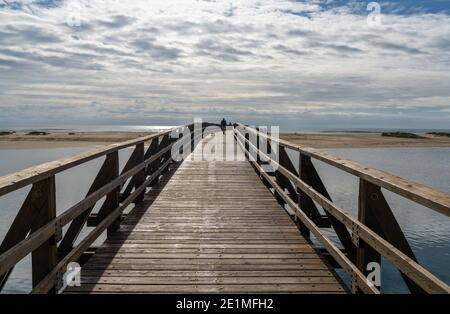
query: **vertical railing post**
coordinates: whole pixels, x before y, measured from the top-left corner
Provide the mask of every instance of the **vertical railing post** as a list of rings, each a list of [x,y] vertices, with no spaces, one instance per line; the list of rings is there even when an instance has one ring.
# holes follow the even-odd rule
[[[311,219],[310,199],[301,189],[297,188],[298,196],[298,204],[300,209]],[[307,172],[307,163],[309,162],[308,157],[300,153],[299,156],[299,178],[306,182]],[[303,236],[308,239],[310,238],[310,231],[302,222],[298,220],[297,222],[299,226],[300,231]]]
[[[136,167],[144,162],[144,157],[145,153],[144,142],[143,142],[136,145],[136,151],[137,155],[136,160]],[[135,187],[136,189],[140,187],[145,182],[146,172],[145,168],[142,169],[142,170],[138,172],[135,176]],[[133,202],[134,203],[136,204],[142,201],[143,201],[145,194],[145,190],[137,196]]]
[[[173,139],[171,139],[169,134],[165,134],[163,138],[162,143],[164,143],[162,147],[162,148],[166,148],[167,147],[171,144]],[[162,159],[160,159],[160,166],[164,163],[172,158],[171,152],[170,148],[166,153],[163,154]],[[169,167],[167,167],[160,173],[163,174],[168,172]]]
[[[256,145],[257,149],[256,156],[256,161],[259,165],[261,162],[260,155],[259,150],[260,152],[260,134],[259,136],[260,128],[258,127],[256,127],[257,132],[256,139]]]
[[[358,219],[364,224],[416,262],[418,261],[408,242],[392,211],[383,194],[380,187],[363,179],[360,179]],[[381,270],[381,260],[379,255],[376,251],[355,235],[355,231],[353,231],[353,238],[357,245],[356,263],[359,269],[366,275],[374,270],[367,270],[368,264],[372,262],[378,263]],[[403,278],[411,293],[415,294],[424,293],[424,290],[411,280],[407,276],[401,272]]]
[[[244,136],[245,138],[245,155],[248,160],[250,160],[249,141],[248,143],[249,139],[249,134],[247,131]]]
[[[147,150],[146,154],[144,158],[146,160],[150,158],[157,153],[158,150],[159,140],[158,138],[153,138],[155,139],[152,139]],[[152,167],[153,163],[151,163],[147,165],[146,170],[146,176],[151,175],[154,170]]]
[[[347,254],[350,260],[355,261],[356,259],[356,247],[352,241],[352,237],[345,225],[333,216],[325,211],[326,215],[325,218],[321,215],[312,199],[306,195],[302,194],[301,197],[304,201],[303,205],[303,209],[316,224],[321,227],[333,227]],[[331,197],[327,190],[312,161],[310,156],[302,154],[301,161],[301,180],[310,185],[315,190],[329,200],[332,201]]]
[[[361,178],[359,186],[358,213],[358,220],[365,225],[378,233],[380,233],[374,212],[370,209],[370,202],[378,197],[378,196],[371,191],[369,182],[362,179]],[[378,265],[378,268],[381,272],[381,255],[359,238],[357,230],[353,230],[352,234],[353,240],[356,246],[356,265],[363,274],[367,276],[369,272],[368,265],[371,263],[377,263],[374,265]],[[358,292],[355,282],[352,282],[352,289],[354,292]],[[376,275],[381,276],[381,273]]]
[[[147,169],[147,173],[150,175],[158,169],[161,163],[161,158],[163,157],[158,157],[151,163],[150,164]],[[157,153],[162,149],[164,144],[162,139],[159,137],[154,139],[155,143],[155,153]],[[150,182],[149,186],[153,186],[159,182],[159,178],[157,177],[151,182]]]
[[[68,253],[73,249],[73,245],[78,237],[94,207],[94,205],[87,209],[72,221],[59,246],[59,258],[62,259]],[[117,162],[117,158],[113,157],[113,154],[108,154],[101,168],[95,178],[90,188],[86,195],[88,196],[96,191],[105,185],[113,180],[113,179],[118,176],[114,173]],[[122,172],[123,173],[132,168],[130,160],[125,167]]]
[[[56,265],[58,260],[57,243],[57,236],[56,233],[35,250],[32,253],[32,282],[34,287],[52,271]],[[42,202],[38,212],[38,216],[31,227],[31,234],[56,218],[56,200],[55,175],[48,178],[43,180],[38,183],[39,186],[38,195]],[[56,281],[54,287],[48,292],[52,293],[56,293],[56,288],[57,284]]]
[[[40,183],[36,182],[32,187],[17,214],[10,228],[6,234],[0,246],[0,254],[4,253],[19,242],[26,238],[30,231],[31,227],[37,216],[39,208],[41,208],[42,199],[40,191]],[[13,269],[12,267],[9,271],[4,274],[0,275],[0,291],[3,289]]]
[[[120,203],[120,186],[119,186],[107,194],[106,199],[99,211],[97,217],[97,223],[99,223],[118,207],[119,207]],[[118,150],[107,155],[106,158],[108,164],[111,177],[111,180],[113,180],[119,176],[120,169],[119,168],[119,155]],[[107,228],[107,237],[111,236],[112,232],[118,230],[121,220],[121,215]]]
[[[195,124],[192,124],[188,126],[188,128],[190,132],[190,149],[191,153],[193,153],[195,148]],[[192,154],[191,156],[193,157],[194,155]]]

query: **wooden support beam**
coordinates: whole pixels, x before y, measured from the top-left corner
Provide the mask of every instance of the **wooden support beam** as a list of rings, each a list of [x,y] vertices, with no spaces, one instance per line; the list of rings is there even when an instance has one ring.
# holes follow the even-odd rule
[[[46,276],[53,270],[56,265],[58,260],[57,240],[56,233],[35,250],[32,253],[32,276],[33,288]],[[41,206],[37,209],[38,214],[31,227],[31,233],[33,233],[40,228],[56,218],[56,198],[55,177],[51,176],[40,183],[40,190]],[[57,282],[55,282],[61,278],[56,278],[53,288],[49,290],[49,293],[56,293]]]
[[[137,155],[136,165],[140,164],[144,162],[145,152],[144,143],[143,143],[136,145]],[[135,188],[137,188],[141,186],[145,181],[146,175],[145,169],[143,169],[135,175]],[[144,199],[145,191],[145,190],[132,202],[136,204],[140,202]]]
[[[189,124],[188,128],[190,132],[191,140],[191,153],[194,152],[195,146],[195,137],[194,128],[194,124],[190,125]]]
[[[97,215],[97,226],[104,219],[116,208],[120,205],[120,187],[118,187],[113,190],[107,194],[106,199],[99,211]],[[106,158],[110,158],[110,164],[111,166],[110,171],[113,179],[119,178],[119,157],[118,152],[115,152],[111,154]],[[107,236],[109,237],[111,233],[115,231],[119,228],[121,220],[120,216],[107,228]]]
[[[312,199],[298,188],[297,187],[298,197],[299,197],[298,202],[300,209],[302,209],[309,218],[314,221],[317,226],[323,228],[330,228],[331,226],[330,220],[327,215],[323,215],[320,213]],[[311,166],[314,167],[309,157],[299,153],[299,168],[300,172],[299,177],[302,180],[306,182],[310,180]],[[309,231],[300,223],[299,227],[302,233],[305,237],[309,238]]]
[[[358,217],[360,221],[405,254],[414,261],[418,262],[416,257],[410,246],[380,188],[372,183],[362,179],[361,178],[360,183],[359,206]],[[362,240],[360,240],[360,246],[358,249],[358,267],[362,270],[366,267],[368,263],[372,261],[376,262],[380,262],[379,254]],[[404,274],[404,273],[400,272],[411,293],[416,294],[421,294],[426,292],[411,280]]]
[[[73,245],[82,229],[86,223],[87,219],[95,205],[94,204],[72,221],[66,233],[59,246],[60,254],[63,256],[72,249]],[[117,161],[113,154],[108,154],[100,170],[90,188],[86,196],[88,196],[104,186],[114,179],[115,173],[113,170]],[[130,167],[130,169],[134,167]]]
[[[44,180],[34,183],[31,189],[23,203],[10,228],[4,238],[0,246],[0,254],[1,254],[7,251],[15,245],[26,238],[30,231],[32,224],[36,219],[39,213],[40,208],[44,207],[45,200],[42,196],[45,189],[46,182]],[[0,291],[2,290],[12,270],[12,268],[7,272],[1,275],[0,276]]]
[[[292,199],[296,201],[298,197],[298,196],[297,192],[289,179],[285,176],[279,172],[277,170],[276,174],[277,182],[283,189],[287,189],[289,194],[291,198]],[[298,171],[295,168],[287,153],[285,148],[280,146],[278,149],[279,153],[279,164],[286,168],[287,169],[292,173],[298,175]]]
[[[146,152],[144,158],[146,160],[150,158],[157,153],[158,149],[159,142],[158,138],[154,139],[153,139],[150,144],[149,147]],[[146,166],[146,176],[150,175],[152,172],[151,166],[150,164],[147,168]]]
[[[171,139],[169,134],[167,134],[163,136],[161,143],[160,149],[162,149],[166,147],[171,144]],[[171,159],[171,150],[168,150],[167,152],[163,154],[161,158],[157,167],[158,167]],[[161,174],[165,174],[168,170],[168,168],[164,168]]]
[[[259,152],[260,150],[260,142],[261,138],[259,134],[260,130],[259,127],[256,127],[256,129],[258,132],[256,135],[256,162],[259,164],[261,164],[261,160]]]
[[[143,148],[142,149],[140,144],[136,145],[126,164],[122,170],[121,173],[122,174],[128,171],[142,162],[142,157],[144,153]],[[136,181],[139,176],[140,172],[139,172],[131,178],[121,196],[121,200],[125,199],[130,195],[134,188],[136,188]]]
[[[161,157],[159,157],[149,164],[147,168],[147,175],[151,175],[155,171],[157,170],[161,162]],[[157,151],[159,152],[162,148],[164,144],[162,139],[157,138],[154,142],[152,142],[151,146],[154,146],[155,151]],[[158,178],[155,178],[153,182],[151,182],[149,186],[153,186],[157,181],[158,183]]]
[[[311,157],[301,154],[301,180],[310,185],[318,192],[322,195],[327,199],[332,201],[331,197],[328,192],[322,181],[311,160]],[[349,258],[355,263],[356,257],[356,247],[352,241],[351,235],[345,225],[341,222],[331,215],[325,210],[326,213],[338,237],[347,253]],[[304,195],[305,202],[303,205],[307,207],[311,211],[310,214],[319,218],[320,214],[310,198],[306,195]],[[317,212],[313,211],[315,207]],[[309,198],[311,200],[306,200]]]
[[[382,234],[376,219],[376,211],[374,211],[371,205],[371,198],[374,196],[367,181],[360,180],[359,190],[358,213],[358,220],[378,234]],[[363,240],[359,238],[358,234],[354,231],[353,236],[353,240],[357,247],[356,254],[356,265],[361,272],[366,276],[369,274],[367,267],[370,263],[377,263],[380,267],[381,271],[381,255]],[[358,292],[355,282],[352,282],[352,287],[353,291]]]
[[[297,202],[299,206],[300,210],[302,210],[308,218],[312,219],[313,216],[319,215],[319,212],[311,198],[306,195],[301,189],[297,188],[298,194],[298,200]],[[307,157],[301,154],[299,156],[299,178],[305,182],[308,178],[307,174],[308,168],[308,164],[310,161]],[[310,231],[301,221],[297,221],[300,230],[303,236],[308,239],[310,238]],[[297,214],[296,217],[297,220]]]
[[[250,159],[249,146],[249,142],[248,144],[249,138],[249,134],[247,133],[245,133],[245,149],[244,153],[247,159]]]

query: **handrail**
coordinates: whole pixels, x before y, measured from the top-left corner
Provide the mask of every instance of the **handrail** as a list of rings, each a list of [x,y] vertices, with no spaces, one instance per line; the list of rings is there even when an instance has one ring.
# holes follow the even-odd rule
[[[295,186],[313,200],[317,202],[324,210],[346,226],[351,229],[355,236],[360,238],[397,267],[403,273],[426,292],[433,293],[450,293],[450,287],[436,277],[416,262],[361,222],[346,213],[327,198],[282,165],[263,152],[248,139],[247,140],[236,127],[235,134],[239,144],[246,153],[250,154],[250,150],[264,160],[270,162],[274,168],[292,182]],[[266,172],[258,163],[255,157],[251,162],[262,176],[266,179],[290,207],[296,212],[296,216],[309,228],[335,259],[341,267],[349,273],[363,291],[372,293],[371,289],[365,282],[361,282],[360,273],[354,271],[355,265],[348,259],[343,257],[340,251],[335,246],[330,245],[330,241],[326,238],[317,226],[292,199],[284,191]],[[262,133],[260,134],[268,140],[273,138]],[[248,130],[250,128],[238,123],[238,125]],[[238,140],[242,140],[247,145],[244,145]],[[260,132],[254,130],[258,136]],[[287,142],[283,141],[282,146]]]
[[[32,218],[16,218],[9,232],[16,227],[16,220],[23,225],[19,230],[20,235],[7,240],[6,246],[0,245],[0,291],[11,269],[28,254],[33,253],[33,293],[46,293],[53,290],[61,280],[62,270],[70,261],[76,261],[105,230],[115,226],[115,222],[120,221],[123,210],[130,204],[139,202],[140,197],[147,187],[156,181],[173,160],[168,154],[174,147],[180,149],[178,144],[187,138],[168,139],[171,132],[193,127],[193,125],[179,127],[152,135],[121,143],[106,146],[86,153],[33,167],[5,177],[0,177],[0,196],[9,193],[32,183],[33,187],[22,206],[30,213],[34,211],[54,211],[36,223]],[[257,135],[258,144],[260,136],[268,141],[278,142],[282,148],[294,149],[304,155],[320,160],[359,177],[380,187],[390,186],[388,190],[404,196],[405,184],[413,185],[412,191],[407,198],[447,215],[450,211],[450,202],[445,202],[450,196],[413,182],[317,150],[294,145],[238,123],[234,131],[237,142],[247,155],[255,154],[266,161],[270,161],[277,174],[276,180],[260,166],[259,158],[250,161],[262,178],[268,182],[278,196],[294,211],[297,218],[312,232],[338,264],[352,277],[352,290],[378,294],[379,290],[365,277],[365,271],[350,253],[342,251],[321,231],[314,218],[306,213],[299,197],[301,193],[321,206],[330,219],[341,223],[346,232],[350,229],[352,233],[352,240],[359,255],[362,249],[360,243],[366,244],[397,267],[406,278],[426,292],[433,293],[450,293],[450,287],[436,277],[418,263],[404,248],[398,247],[383,235],[376,231],[365,221],[355,219],[333,203],[327,192],[302,177],[300,169],[297,175],[292,168],[285,165],[285,160],[275,161],[250,140],[243,135],[243,131],[247,130]],[[56,215],[54,174],[102,156],[106,156],[105,162],[86,197],[59,215]],[[64,239],[70,246],[56,245],[62,239],[62,228],[72,221],[75,237],[79,236],[76,229],[83,227],[94,205],[105,196],[109,198],[113,195],[115,201],[107,205],[105,212],[96,220],[94,229],[75,246],[67,236]],[[136,145],[135,150],[120,174],[118,167],[118,150]],[[35,280],[34,255],[39,250],[39,256],[53,257],[43,269],[38,269]],[[192,149],[197,143],[197,136],[202,137],[207,127],[203,124],[199,135],[192,134],[188,140]],[[279,179],[278,174],[288,180],[297,190],[286,191],[286,185]],[[400,192],[393,188],[393,179],[402,181]],[[431,192],[437,192],[438,198],[425,198]],[[144,144],[151,140],[148,150],[144,154]],[[130,178],[124,193],[120,196],[120,191]],[[413,197],[415,189],[421,193],[417,199]],[[372,176],[375,172],[384,174],[382,178]],[[35,197],[40,205],[32,205]],[[58,259],[57,252],[64,254]]]
[[[167,135],[174,131],[179,129],[184,126],[179,126],[169,130],[119,143],[110,144],[90,151],[81,153],[77,155],[64,158],[38,165],[4,176],[0,177],[0,196],[4,195],[21,188],[46,178],[63,171],[113,152],[139,144]]]
[[[51,288],[56,277],[60,271],[62,269],[71,261],[75,260],[80,257],[83,252],[89,248],[89,247],[111,223],[120,216],[123,211],[147,186],[156,176],[160,174],[163,169],[167,167],[171,160],[168,160],[137,189],[118,207],[111,213],[80,242],[77,246],[54,267],[52,271],[48,274],[33,288],[32,293],[47,293]]]
[[[45,249],[46,256],[52,256],[53,262],[49,260],[44,270],[39,269],[36,277],[33,263],[33,292],[45,293],[50,291],[61,279],[62,268],[71,261],[75,261],[82,255],[104,230],[111,227],[113,223],[119,219],[124,209],[132,202],[139,202],[138,198],[150,184],[155,181],[172,162],[171,149],[182,149],[183,143],[191,145],[191,150],[195,148],[198,138],[203,136],[209,126],[214,124],[202,123],[200,135],[193,133],[194,124],[174,128],[170,130],[139,138],[121,143],[109,145],[88,152],[29,168],[7,176],[0,177],[0,196],[11,192],[28,185],[32,184],[33,188],[28,195],[9,231],[0,247],[0,275],[0,291],[8,278],[12,268],[28,254],[33,253],[33,260],[35,251]],[[54,177],[57,173],[102,156],[107,156],[103,166],[100,170],[87,196],[82,200],[58,216],[56,214]],[[64,226],[79,219],[85,217],[74,225],[75,239],[79,234],[78,228],[83,228],[85,220],[97,202],[104,197],[109,197],[114,193],[118,197],[123,185],[132,177],[124,193],[125,200],[120,201],[120,196],[111,204],[106,205],[113,208],[106,208],[104,215],[93,230],[74,247],[57,247],[57,243],[62,239]],[[118,173],[118,150],[136,145],[134,150],[121,174]],[[22,212],[27,211],[31,213],[44,210],[54,212],[49,217],[40,222],[40,227]],[[169,135],[173,132],[179,133],[184,128],[188,128],[190,132],[190,138],[175,138],[170,140]],[[44,198],[46,203],[35,208],[33,197]],[[34,191],[35,187],[46,186],[49,190],[44,193]],[[151,141],[148,150],[144,153],[144,145],[146,141]],[[64,254],[55,262],[57,258],[57,252]],[[71,244],[72,237],[66,241]],[[111,177],[115,171],[117,175]]]
[[[312,148],[293,144],[287,141],[273,137],[269,135],[239,123],[237,125],[253,133],[263,137],[271,141],[278,142],[280,145],[301,153],[347,172],[404,197],[450,217],[450,195],[446,193],[436,190],[419,183],[404,179],[381,170],[376,169],[341,157]]]
[[[103,197],[133,176],[172,148],[173,143],[155,155],[120,176],[106,185],[97,190],[64,212],[59,216],[44,226],[35,231],[28,237],[11,248],[7,251],[0,255],[0,275],[2,275],[19,261],[47,240],[54,234],[60,232],[62,228],[85,211]]]
[[[349,273],[353,273],[355,276],[359,286],[363,289],[364,292],[372,294],[379,294],[379,292],[374,285],[367,281],[363,273],[354,265],[351,262],[332,241],[327,238],[307,215],[301,211],[297,204],[292,201],[283,190],[263,169],[256,161],[252,161],[252,163],[257,169],[261,175],[265,177],[275,189],[289,205],[291,208],[295,209],[300,218],[309,228],[341,266]],[[241,148],[245,151],[245,147],[242,143],[237,141]]]

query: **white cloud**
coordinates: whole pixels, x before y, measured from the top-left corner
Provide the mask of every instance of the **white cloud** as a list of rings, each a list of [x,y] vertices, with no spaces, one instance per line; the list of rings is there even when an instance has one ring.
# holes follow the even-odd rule
[[[23,108],[22,114],[32,116],[44,108],[57,108],[60,116],[87,118],[91,115],[107,119],[133,119],[133,115],[142,120],[156,116],[165,116],[168,120],[177,113],[184,116],[204,113],[211,116],[226,114],[249,118],[256,115],[261,117],[295,115],[326,115],[383,116],[389,111],[404,110],[407,116],[434,115],[436,121],[443,121],[439,110],[447,110],[450,105],[450,56],[449,52],[450,16],[442,14],[390,15],[383,16],[383,25],[378,28],[367,27],[365,16],[351,14],[349,10],[323,10],[315,0],[301,2],[277,0],[260,1],[252,0],[221,1],[167,0],[159,1],[67,0],[56,6],[44,7],[33,1],[20,1],[30,6],[30,10],[0,9],[0,108]],[[79,18],[79,26],[68,26],[74,21]],[[0,121],[9,122],[4,115]]]

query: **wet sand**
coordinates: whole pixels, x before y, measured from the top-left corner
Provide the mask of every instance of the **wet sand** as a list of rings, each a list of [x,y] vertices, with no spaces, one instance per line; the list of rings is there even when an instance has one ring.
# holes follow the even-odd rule
[[[446,137],[440,137],[429,135],[422,135],[426,138],[414,139],[406,138],[384,137],[377,133],[328,133],[316,134],[294,133],[282,133],[279,137],[295,144],[305,146],[319,148],[360,148],[383,147],[450,147],[450,138]],[[0,149],[27,149],[50,148],[73,147],[87,147],[103,145],[125,141],[152,134],[152,132],[86,132],[49,131],[47,135],[29,135],[28,132],[18,132],[14,134],[0,136]]]

